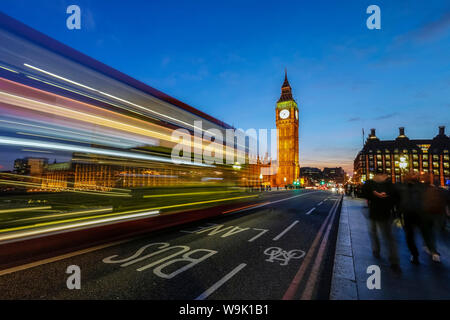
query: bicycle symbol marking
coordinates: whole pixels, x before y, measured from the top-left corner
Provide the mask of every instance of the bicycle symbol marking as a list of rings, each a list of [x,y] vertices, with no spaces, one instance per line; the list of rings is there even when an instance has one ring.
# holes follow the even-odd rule
[[[265,249],[264,254],[269,256],[270,257],[264,261],[272,262],[279,261],[281,266],[285,266],[288,265],[289,261],[292,259],[300,259],[304,257],[305,253],[304,251],[295,249],[295,250],[286,251],[281,248],[277,247],[271,247],[269,248]]]

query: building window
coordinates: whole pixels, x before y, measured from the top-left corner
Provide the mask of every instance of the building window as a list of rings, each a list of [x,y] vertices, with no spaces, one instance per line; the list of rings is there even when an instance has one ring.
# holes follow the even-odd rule
[[[433,162],[433,166],[434,168],[438,168],[439,167],[439,163],[437,162]]]
[[[391,162],[390,161],[386,161],[386,163],[385,161],[386,167],[390,167],[391,166]]]
[[[450,160],[449,156],[450,157],[448,154],[444,154],[443,156],[443,160],[445,161],[449,161]]]
[[[379,153],[377,156],[377,160],[382,160],[382,157]]]
[[[382,161],[377,161],[377,165],[378,167],[382,167]]]
[[[435,170],[437,169],[433,170],[433,174],[435,175],[439,175],[439,170]]]
[[[418,160],[418,155],[417,154],[413,154],[413,158],[412,156],[413,160]]]
[[[423,154],[423,157],[422,155],[423,160],[428,160],[428,154]]]
[[[439,160],[439,155],[434,154],[433,156],[433,160]]]
[[[428,167],[428,162],[423,162],[423,167]]]
[[[416,161],[414,161],[413,164],[414,167],[418,167],[418,162]]]
[[[390,160],[390,154],[386,154],[385,157],[386,160]]]

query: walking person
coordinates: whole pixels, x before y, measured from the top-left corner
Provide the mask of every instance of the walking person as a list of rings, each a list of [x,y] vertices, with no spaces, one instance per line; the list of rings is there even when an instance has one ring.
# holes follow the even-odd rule
[[[425,250],[431,257],[434,262],[440,262],[440,254],[437,252],[434,225],[439,212],[443,213],[445,209],[445,204],[441,209],[439,191],[428,183],[421,183],[421,179],[419,174],[416,173],[405,176],[405,183],[401,186],[400,197],[400,210],[402,214],[406,239],[407,244],[411,254],[411,263],[415,264],[419,264],[419,253],[415,239],[415,229],[419,229],[425,245]]]
[[[369,214],[369,232],[371,240],[373,256],[380,259],[380,239],[377,232],[380,232],[387,245],[387,247],[389,254],[389,260],[392,270],[397,273],[401,272],[397,248],[397,244],[392,233],[392,210],[397,200],[397,195],[395,190],[387,175],[385,174],[377,174],[373,179],[366,182],[363,187],[362,192],[362,196],[368,200]]]

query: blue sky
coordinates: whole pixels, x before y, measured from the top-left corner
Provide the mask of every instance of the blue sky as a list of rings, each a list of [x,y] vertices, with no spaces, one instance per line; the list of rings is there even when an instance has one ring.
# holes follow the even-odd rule
[[[406,134],[412,138],[428,138],[437,135],[438,125],[445,125],[450,133],[450,1],[320,1],[191,0],[187,1],[43,0],[33,2],[26,0],[1,0],[0,6],[1,11],[62,42],[228,123],[241,128],[273,128],[275,124],[275,103],[279,97],[285,67],[300,110],[300,166],[342,166],[350,172],[353,160],[362,143],[361,129],[377,128],[377,135],[384,140],[397,137],[399,125],[406,127]],[[72,4],[80,6],[82,13],[82,29],[74,31],[66,29],[66,7]],[[381,30],[369,30],[366,26],[366,7],[376,3],[381,9]]]

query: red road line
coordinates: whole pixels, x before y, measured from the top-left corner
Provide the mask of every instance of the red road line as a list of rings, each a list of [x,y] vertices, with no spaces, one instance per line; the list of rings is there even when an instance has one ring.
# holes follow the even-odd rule
[[[305,288],[301,296],[300,300],[310,300],[312,297],[318,276],[320,267],[322,264],[323,257],[333,223],[337,210],[338,206],[335,206],[333,212],[331,219],[321,243],[315,261]]]
[[[284,295],[282,299],[285,300],[293,300],[294,296],[297,291],[304,274],[312,259],[316,248],[320,239],[321,238],[325,228],[330,220],[332,213],[338,202],[335,202],[332,208],[328,214],[327,217],[321,226],[304,260]]]
[[[249,205],[242,207],[222,212],[223,214],[237,211],[242,210],[248,208],[255,207],[261,205],[269,204],[271,202],[262,202],[264,203],[260,203]]]

